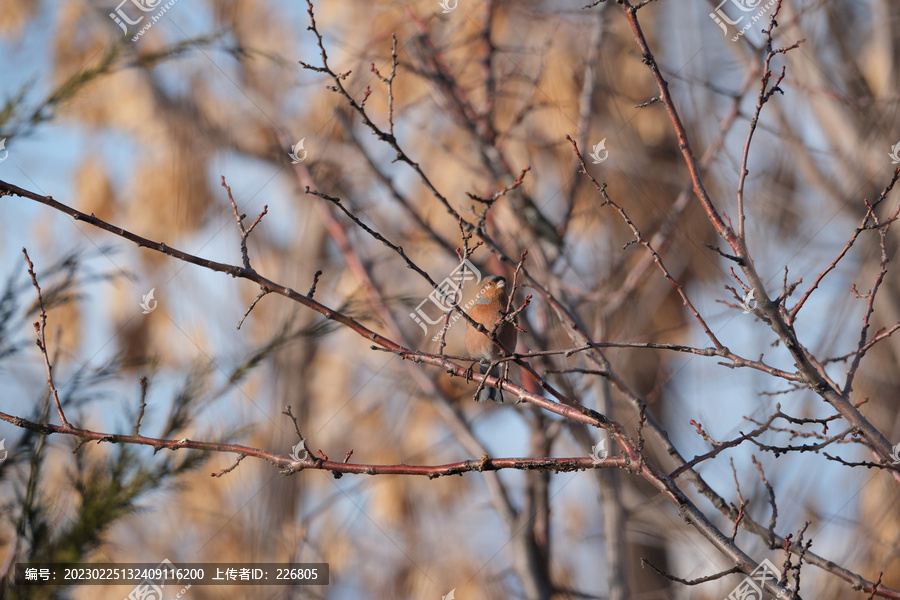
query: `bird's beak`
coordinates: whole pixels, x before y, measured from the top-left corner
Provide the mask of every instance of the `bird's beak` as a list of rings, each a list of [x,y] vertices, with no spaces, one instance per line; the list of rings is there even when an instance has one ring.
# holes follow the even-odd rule
[[[497,286],[498,288],[502,288],[505,287],[505,281],[501,279],[497,282]]]

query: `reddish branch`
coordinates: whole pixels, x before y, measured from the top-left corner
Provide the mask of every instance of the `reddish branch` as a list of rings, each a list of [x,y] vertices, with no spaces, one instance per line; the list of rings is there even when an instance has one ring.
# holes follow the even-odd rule
[[[308,469],[324,470],[339,473],[378,475],[419,475],[431,478],[477,471],[495,471],[504,469],[539,470],[562,472],[600,468],[621,468],[629,466],[628,456],[611,457],[598,461],[591,457],[553,458],[548,457],[530,458],[483,458],[442,465],[391,465],[355,464],[347,462],[348,456],[339,461],[324,460],[312,457],[299,461],[287,456],[243,445],[192,440],[186,438],[178,440],[98,432],[72,426],[36,423],[19,417],[0,412],[0,419],[21,428],[44,435],[59,434],[72,435],[84,441],[133,444],[153,447],[155,451],[189,449],[211,452],[235,453],[241,455],[237,462],[248,456],[264,459],[290,473]],[[234,469],[237,463],[212,475],[218,477]]]

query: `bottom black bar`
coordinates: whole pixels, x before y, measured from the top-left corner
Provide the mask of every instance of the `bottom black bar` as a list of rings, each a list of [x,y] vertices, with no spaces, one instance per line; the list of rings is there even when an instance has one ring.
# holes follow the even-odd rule
[[[166,559],[159,563],[16,563],[15,583],[22,586],[41,585],[128,585],[143,586],[145,594],[137,594],[135,598],[154,597],[163,589],[199,585],[329,585],[329,563],[185,563],[175,564]]]

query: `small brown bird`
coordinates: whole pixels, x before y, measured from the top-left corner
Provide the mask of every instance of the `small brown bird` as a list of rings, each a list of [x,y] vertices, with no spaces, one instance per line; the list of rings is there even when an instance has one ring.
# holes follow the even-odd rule
[[[484,278],[477,302],[469,312],[473,320],[481,324],[488,332],[492,331],[498,320],[502,318],[508,302],[505,277],[497,276],[489,276]],[[467,351],[474,358],[478,359],[481,373],[486,373],[490,362],[504,356],[503,350],[487,335],[478,331],[470,324],[466,332],[465,341]],[[514,352],[517,340],[517,331],[514,324],[504,320],[497,329],[497,339],[510,353]],[[483,402],[490,398],[496,402],[503,402],[502,391],[496,388],[485,386],[478,394],[477,402]],[[499,365],[494,365],[489,374],[498,378],[500,373]]]

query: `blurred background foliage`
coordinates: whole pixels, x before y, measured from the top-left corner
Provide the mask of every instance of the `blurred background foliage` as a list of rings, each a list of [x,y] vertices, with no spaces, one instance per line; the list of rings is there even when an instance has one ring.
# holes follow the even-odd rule
[[[0,177],[154,240],[215,260],[240,264],[239,235],[221,177],[250,221],[269,206],[248,244],[254,269],[303,293],[321,269],[316,298],[410,348],[436,352],[437,347],[409,316],[431,290],[398,257],[304,187],[339,197],[364,222],[398,244],[438,282],[455,268],[460,226],[394,150],[377,140],[325,78],[297,63],[322,64],[304,4],[253,0],[181,0],[132,45],[109,17],[112,3],[0,0],[0,132],[9,153]],[[333,70],[350,73],[344,83],[375,123],[386,131],[391,108],[397,141],[462,217],[476,223],[484,208],[465,194],[490,198],[530,167],[522,186],[494,204],[483,223],[499,249],[514,261],[526,249],[529,272],[575,314],[595,341],[706,343],[675,291],[578,169],[567,134],[575,138],[593,173],[653,244],[725,344],[790,370],[789,358],[762,323],[728,306],[729,263],[706,247],[717,239],[692,195],[676,137],[660,103],[652,79],[617,3],[463,0],[445,14],[436,0],[418,2],[329,0],[314,7]],[[430,480],[411,477],[342,477],[312,471],[284,477],[270,464],[249,459],[221,479],[207,476],[230,465],[233,457],[89,444],[28,433],[3,424],[9,459],[2,463],[4,569],[30,559],[129,562],[329,562],[333,581],[328,588],[191,588],[189,597],[437,598],[455,587],[458,598],[721,598],[739,581],[736,575],[696,589],[677,586],[641,567],[640,558],[689,580],[730,566],[642,480],[609,471],[552,474],[509,471]],[[236,330],[258,289],[134,246],[20,198],[4,197],[0,248],[5,282],[0,311],[0,411],[51,421],[41,360],[31,338],[36,307],[19,249],[29,247],[49,305],[49,335],[56,379],[72,420],[89,429],[130,433],[141,400],[140,377],[149,377],[143,434],[238,442],[288,455],[297,438],[282,410],[290,404],[312,449],[366,463],[440,464],[480,456],[588,455],[597,436],[524,405],[474,405],[475,386],[369,348],[367,341],[280,297],[266,296]],[[776,41],[803,45],[774,62],[788,74],[765,110],[752,149],[746,190],[749,248],[772,291],[802,276],[802,290],[833,260],[893,171],[888,152],[897,139],[900,7],[888,0],[785,0]],[[742,446],[698,468],[727,500],[737,503],[728,457],[733,460],[753,518],[768,523],[767,496],[749,456],[755,451],[779,497],[779,534],[798,531],[808,520],[816,552],[869,579],[900,588],[900,513],[886,475],[853,471],[808,453],[780,457]],[[639,16],[704,169],[705,183],[721,212],[733,218],[741,153],[759,89],[763,23],[734,43],[708,16],[719,3],[700,1],[646,5]],[[727,370],[713,361],[634,348],[608,351],[613,368],[643,399],[687,458],[708,450],[689,422],[695,418],[718,440],[734,437],[750,416],[762,420],[779,402],[795,416],[826,417],[821,400],[804,390],[775,396],[787,386],[759,373]],[[864,305],[848,288],[869,289],[880,259],[874,237],[862,237],[800,315],[797,335],[821,359],[855,351]],[[900,343],[890,339],[869,353],[853,397],[890,440],[900,442]],[[560,390],[635,430],[639,414],[595,375],[571,372],[547,375]],[[525,287],[535,298],[523,317],[519,351],[571,348],[569,330],[544,298]],[[875,328],[900,322],[900,279],[890,274],[878,300]],[[811,567],[803,568],[806,597],[849,597],[846,584]],[[128,588],[32,588],[13,597],[125,597]],[[484,246],[471,257],[482,273],[513,275],[509,263]],[[540,372],[590,367],[578,354],[531,359]],[[777,558],[761,541],[741,532],[737,542],[752,556]],[[392,105],[378,76],[391,72],[392,34],[398,41]],[[448,330],[446,353],[463,354],[462,323]],[[287,150],[302,138],[308,158],[293,168]],[[159,308],[144,316],[138,302],[152,287]],[[732,527],[701,497],[697,502],[726,533]],[[609,159],[594,165],[587,154],[603,139]],[[653,439],[647,450],[661,465],[672,465]],[[847,460],[872,458],[848,446]],[[838,378],[847,365],[837,360],[828,368]],[[897,246],[896,227],[887,236],[892,257]]]

